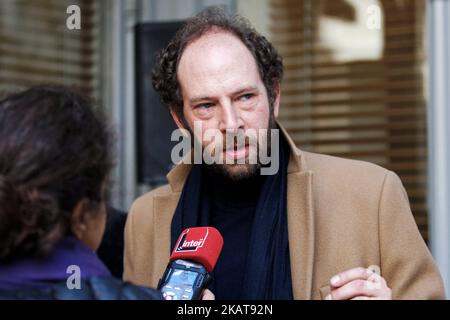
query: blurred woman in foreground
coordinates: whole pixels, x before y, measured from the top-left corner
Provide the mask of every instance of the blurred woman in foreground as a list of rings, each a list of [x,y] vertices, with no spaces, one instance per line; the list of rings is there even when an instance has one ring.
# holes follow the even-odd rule
[[[113,163],[111,135],[102,117],[92,109],[90,103],[80,95],[66,88],[49,86],[33,88],[0,100],[0,299],[159,299],[161,295],[157,291],[124,283],[112,277],[107,269],[94,252],[100,244],[104,231],[106,218],[105,201],[105,187]]]

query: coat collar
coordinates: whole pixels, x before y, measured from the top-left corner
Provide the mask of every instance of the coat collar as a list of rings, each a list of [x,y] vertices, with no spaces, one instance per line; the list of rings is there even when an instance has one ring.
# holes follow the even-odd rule
[[[308,170],[303,151],[297,148],[282,125],[278,123],[281,133],[287,140],[291,150],[290,160],[288,166],[288,189],[287,200],[289,241],[293,294],[295,299],[310,299],[312,295],[313,265],[314,257],[314,214],[312,188],[313,172]],[[190,164],[181,163],[173,168],[167,175],[173,194],[168,196],[155,198],[155,208],[158,212],[155,231],[155,239],[160,239],[157,252],[161,252],[161,257],[156,261],[161,261],[160,269],[164,270],[168,257],[170,238],[170,231],[167,235],[179,197],[191,168]],[[191,157],[190,153],[185,157]],[[159,226],[166,226],[165,229]],[[167,251],[166,254],[161,251]],[[162,249],[167,247],[167,250]]]

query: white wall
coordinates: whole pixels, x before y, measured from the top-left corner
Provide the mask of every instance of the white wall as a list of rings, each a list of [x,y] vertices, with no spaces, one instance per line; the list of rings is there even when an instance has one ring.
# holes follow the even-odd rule
[[[270,26],[269,7],[269,0],[236,0],[236,6],[237,12],[248,19],[256,29],[260,33],[270,40],[271,37],[269,27]]]

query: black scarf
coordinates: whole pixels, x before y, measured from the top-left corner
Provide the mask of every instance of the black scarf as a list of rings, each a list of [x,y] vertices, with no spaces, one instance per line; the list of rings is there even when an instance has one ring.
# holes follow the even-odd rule
[[[241,290],[243,298],[252,300],[259,299],[266,299],[270,300],[281,299],[287,300],[293,298],[292,290],[287,221],[287,169],[289,161],[290,150],[285,138],[280,136],[280,145],[279,170],[275,175],[267,176],[261,190],[257,205],[250,238],[246,270],[244,270],[244,279]],[[185,184],[171,224],[171,248],[173,248],[179,235],[186,227],[205,226],[209,225],[211,210],[211,195],[203,177],[202,165],[193,165]]]

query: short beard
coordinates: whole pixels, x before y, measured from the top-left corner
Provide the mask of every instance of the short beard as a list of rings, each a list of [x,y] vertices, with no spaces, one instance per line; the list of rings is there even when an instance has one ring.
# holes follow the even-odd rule
[[[256,164],[215,164],[205,165],[206,169],[215,174],[229,180],[234,181],[241,181],[245,180],[250,179],[260,174],[261,164],[258,157],[258,160]],[[277,126],[275,118],[271,108],[268,124],[267,142],[268,154],[272,153],[271,152],[271,129],[277,129]]]
[[[259,174],[261,166],[261,164],[258,163],[254,164],[216,164],[206,165],[206,169],[211,172],[228,180],[235,181],[241,181],[252,178]]]

